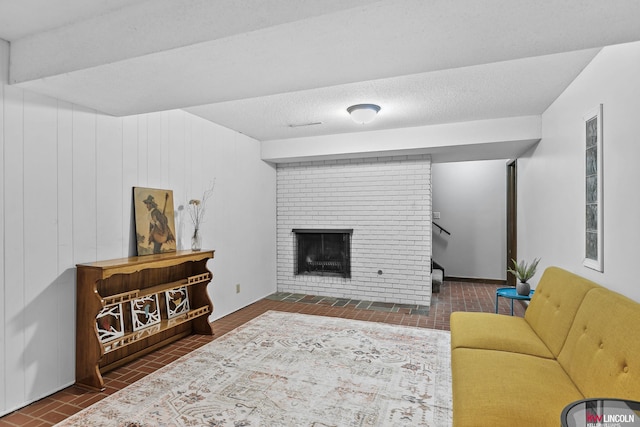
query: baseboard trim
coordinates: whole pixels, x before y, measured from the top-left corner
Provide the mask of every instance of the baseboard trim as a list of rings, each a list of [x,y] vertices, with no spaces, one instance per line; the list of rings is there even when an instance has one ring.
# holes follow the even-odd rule
[[[468,282],[488,284],[492,284],[501,285],[507,286],[507,280],[496,279],[474,278],[449,276],[444,277],[444,281]]]

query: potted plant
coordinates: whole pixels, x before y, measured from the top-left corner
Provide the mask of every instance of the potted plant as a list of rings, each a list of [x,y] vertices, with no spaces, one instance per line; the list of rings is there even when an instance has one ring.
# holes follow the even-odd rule
[[[530,286],[528,280],[532,278],[535,275],[537,266],[540,260],[541,259],[537,258],[529,265],[522,259],[519,264],[512,258],[513,268],[508,268],[507,271],[512,274],[518,279],[519,283],[516,284],[516,291],[519,295],[523,295],[525,296],[530,294]]]

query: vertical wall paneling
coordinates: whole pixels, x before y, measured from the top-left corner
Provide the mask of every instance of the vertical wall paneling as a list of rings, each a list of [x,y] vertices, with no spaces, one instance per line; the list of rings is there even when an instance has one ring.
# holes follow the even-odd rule
[[[4,260],[5,252],[4,248],[5,226],[4,206],[5,182],[4,135],[4,90],[5,84],[8,80],[8,60],[9,44],[0,39],[0,170],[0,237],[3,241],[0,245],[0,309],[4,312],[6,303],[5,294],[5,289],[6,285],[5,278]],[[5,371],[5,340],[6,332],[4,315],[0,315],[0,385],[6,384]],[[2,413],[5,407],[6,395],[6,386],[0,387],[0,413]]]
[[[24,201],[23,182],[24,178],[23,141],[23,91],[12,87],[5,85],[4,98],[4,173],[6,178],[4,200],[5,204],[4,215],[4,239],[5,255],[4,259],[5,277],[5,303],[3,310],[5,325],[5,366],[6,408],[12,408],[25,400],[24,355],[25,342],[24,297],[25,288],[24,277]]]
[[[200,197],[205,185],[216,177],[220,183],[208,207],[204,244],[216,250],[216,259],[210,267],[217,273],[213,285],[220,289],[212,319],[219,318],[275,291],[275,213],[275,196],[275,170],[260,160],[259,142],[182,111],[174,111],[119,118],[8,86],[3,75],[0,96],[0,228],[3,240],[0,253],[0,417],[75,382],[75,314],[76,308],[75,263],[135,255],[134,229],[132,210],[132,186],[149,186],[173,189],[176,202],[186,203],[188,197]],[[243,293],[235,294],[233,283],[243,283]],[[250,269],[245,269],[247,258],[255,261]]]
[[[203,170],[203,156],[199,155],[192,155],[195,153],[202,153],[203,147],[203,129],[202,122],[191,120],[191,150],[192,154],[190,158],[191,162],[190,168],[191,174],[190,180],[193,184],[191,189],[191,193],[186,195],[186,199],[187,201],[192,198],[200,198],[203,193],[204,189],[208,187],[208,182],[205,182]]]
[[[203,247],[215,247],[217,243],[217,237],[215,233],[215,226],[221,218],[216,217],[224,207],[220,204],[220,188],[218,178],[222,165],[218,164],[220,161],[222,151],[220,142],[221,138],[217,136],[216,128],[207,126],[202,126],[202,139],[201,148],[202,152],[201,161],[203,186],[209,187],[213,182],[214,186],[213,193],[207,204],[207,216],[203,224],[202,243]]]
[[[237,177],[234,170],[225,173],[232,165],[235,169],[235,153],[238,140],[231,139],[232,143],[227,143],[226,135],[216,129],[214,133],[212,144],[215,148],[216,155],[208,157],[214,171],[216,180],[215,196],[208,207],[213,210],[207,220],[208,222],[205,226],[205,234],[203,234],[203,245],[208,245],[209,227],[213,224],[213,230],[211,236],[214,240],[214,247],[221,245],[230,249],[227,253],[216,253],[216,265],[223,265],[233,258],[231,252],[235,246],[235,239],[233,233],[224,224],[231,220],[234,212],[233,208],[236,204],[234,190],[234,181],[241,181]],[[227,297],[225,290],[233,287],[233,276],[227,276],[224,269],[218,270],[216,290],[220,292],[217,296]]]
[[[193,122],[185,116],[184,139],[184,180],[185,186],[184,188],[185,192],[180,200],[189,197],[188,194],[192,194],[194,191],[194,182],[192,181],[193,175],[193,167],[194,161],[192,157],[193,151],[193,137],[192,139]]]
[[[122,170],[122,208],[123,228],[122,232],[123,240],[123,251],[122,256],[136,256],[135,228],[133,206],[133,197],[132,188],[135,186],[140,186],[138,179],[138,147],[137,143],[138,135],[138,121],[136,116],[130,116],[122,119],[122,156],[121,160]]]
[[[182,111],[171,111],[169,115],[169,142],[170,140],[168,170],[169,178],[169,188],[173,190],[174,202],[184,200],[186,192],[185,185],[185,164],[186,160],[185,133],[185,115],[187,114]],[[176,244],[178,249],[190,248],[190,243],[183,234],[176,233]]]
[[[50,160],[57,158],[56,138],[57,134],[57,103],[54,99],[24,91],[24,132],[23,136],[24,164],[24,264],[24,311],[25,343],[24,353],[26,398],[30,400],[42,397],[58,383],[56,371],[58,362],[55,357],[43,358],[40,356],[57,347],[57,335],[48,319],[55,319],[57,308],[51,301],[56,301],[54,285],[57,277],[57,189],[55,177],[57,177],[57,163]]]
[[[216,180],[216,184],[215,195],[211,203],[216,205],[215,212],[216,218],[209,218],[209,221],[214,221],[214,236],[215,242],[220,242],[225,245],[233,245],[233,236],[228,233],[227,229],[222,226],[230,220],[233,214],[232,211],[234,192],[234,181],[241,181],[237,177],[234,169],[228,173],[222,173],[231,165],[235,165],[236,146],[241,139],[233,139],[231,144],[227,142],[227,136],[221,131],[215,131],[212,135],[212,140],[210,143],[214,150],[212,155],[207,156],[207,160],[210,164]],[[222,263],[222,262],[216,253],[216,259]],[[230,254],[220,254],[220,256],[229,256]],[[207,237],[203,236],[203,243]]]
[[[95,111],[75,106],[73,113],[74,117],[73,124],[73,213],[74,259],[75,263],[91,262],[97,260],[97,222],[96,169],[98,161],[96,157],[96,115]]]
[[[138,122],[138,135],[137,139],[138,153],[138,182],[140,186],[153,187],[149,183],[148,174],[149,164],[148,141],[148,136],[147,115],[142,115],[137,116]]]
[[[57,212],[57,239],[58,243],[57,256],[57,268],[58,278],[55,285],[57,298],[57,313],[58,325],[75,325],[75,275],[73,245],[73,106],[66,102],[58,101],[57,108]],[[58,384],[69,384],[75,380],[75,347],[69,344],[75,341],[75,328],[62,327],[57,328],[58,337],[57,348],[58,359],[60,363],[57,369],[58,377]]]
[[[148,186],[155,188],[164,188],[162,185],[162,175],[161,166],[162,162],[161,141],[161,123],[162,119],[159,114],[150,114],[145,116],[147,128],[146,132],[147,144],[147,148],[145,156],[147,161],[147,172]]]
[[[181,197],[176,197],[175,202],[177,208],[176,212],[178,215],[176,219],[180,226],[180,231],[181,239],[186,248],[190,248],[190,238],[194,229],[193,223],[188,212],[188,201],[192,199],[197,199],[201,198],[203,184],[201,181],[198,158],[202,156],[194,156],[194,153],[202,152],[196,148],[196,144],[197,137],[193,136],[197,131],[197,123],[188,116],[185,125],[185,191]],[[202,236],[204,229],[199,230]]]
[[[155,115],[159,118],[160,124],[159,126],[160,130],[159,140],[160,144],[160,160],[159,171],[161,176],[160,181],[160,188],[168,188],[169,178],[169,134],[168,130],[169,118],[169,112],[162,112]]]
[[[120,190],[122,186],[122,145],[121,141],[122,135],[122,121],[118,118],[102,114],[97,114],[96,149],[97,165],[96,169],[97,233],[97,259],[109,259],[121,256],[121,252],[125,238],[123,231],[123,218],[120,214],[123,210],[122,205],[123,201]]]
[[[182,132],[183,130],[183,155],[180,161],[182,168],[182,173],[181,180],[184,184],[174,191],[174,201],[177,208],[180,204],[184,206],[183,210],[178,212],[186,214],[181,218],[183,223],[181,229],[178,239],[180,240],[182,247],[186,249],[190,248],[190,237],[193,230],[192,222],[188,219],[188,213],[186,210],[185,202],[194,197],[194,189],[198,184],[192,180],[192,166],[193,162],[192,155],[192,131],[193,121],[190,116],[185,115],[181,115],[183,123]]]

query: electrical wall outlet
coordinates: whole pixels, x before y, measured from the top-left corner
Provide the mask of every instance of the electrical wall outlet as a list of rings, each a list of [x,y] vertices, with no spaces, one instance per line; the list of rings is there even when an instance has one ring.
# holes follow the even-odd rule
[[[241,289],[241,285],[240,284],[236,284],[236,293],[240,293]]]

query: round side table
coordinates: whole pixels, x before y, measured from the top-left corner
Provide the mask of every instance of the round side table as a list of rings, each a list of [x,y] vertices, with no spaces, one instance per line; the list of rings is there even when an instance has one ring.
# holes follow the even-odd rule
[[[511,300],[511,315],[513,316],[514,309],[513,304],[514,300],[523,300],[530,301],[536,289],[532,289],[528,295],[521,295],[517,294],[515,287],[508,287],[506,288],[499,288],[496,290],[496,294],[495,313],[498,313],[498,298],[500,297],[507,298]]]

